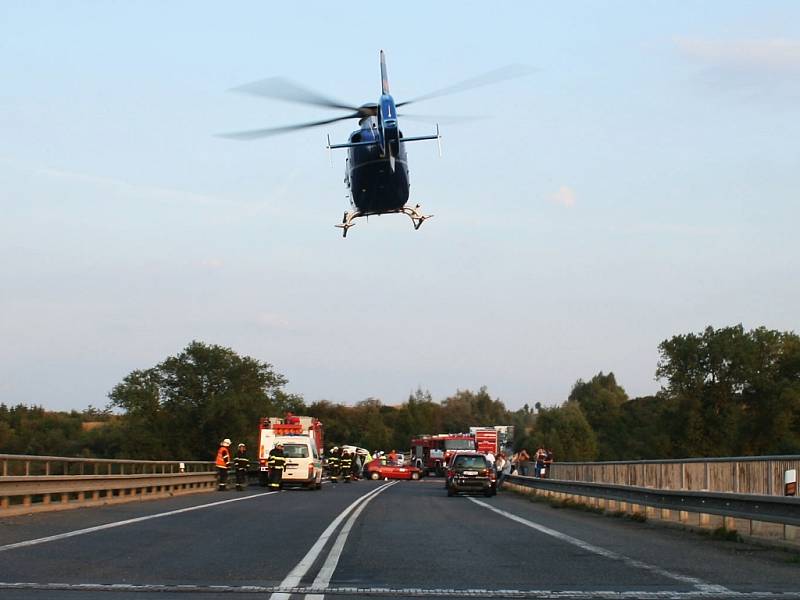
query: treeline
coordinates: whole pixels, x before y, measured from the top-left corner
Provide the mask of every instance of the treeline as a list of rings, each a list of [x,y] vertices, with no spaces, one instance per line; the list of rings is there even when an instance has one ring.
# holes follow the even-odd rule
[[[193,342],[178,354],[148,369],[133,371],[109,393],[110,405],[102,411],[91,407],[83,412],[50,412],[38,407],[0,405],[0,452],[11,453],[162,459],[210,459],[220,439],[226,437],[247,443],[252,452],[257,447],[257,419],[291,412],[316,416],[324,422],[326,442],[354,444],[372,449],[408,449],[411,437],[420,433],[459,432],[476,425],[506,424],[515,426],[515,447],[533,449],[540,446],[552,448],[557,460],[613,460],[800,453],[800,339],[796,334],[759,328],[746,332],[741,325],[672,337],[660,344],[656,375],[664,384],[655,396],[630,399],[613,374],[599,373],[587,381],[578,380],[562,405],[545,408],[537,401],[513,412],[486,390],[460,390],[438,402],[427,391],[418,390],[399,405],[388,405],[373,397],[349,406],[323,401],[306,404],[301,397],[285,392],[286,379],[269,364],[219,346]]]

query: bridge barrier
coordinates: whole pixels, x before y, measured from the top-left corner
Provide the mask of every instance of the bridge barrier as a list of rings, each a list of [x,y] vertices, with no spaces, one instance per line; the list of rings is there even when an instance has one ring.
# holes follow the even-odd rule
[[[5,516],[109,504],[214,490],[216,484],[215,463],[199,461],[156,461],[79,458],[0,454],[0,515]]]
[[[748,494],[725,492],[661,489],[639,486],[557,479],[543,479],[526,476],[508,476],[502,486],[522,493],[543,496],[554,502],[583,505],[596,510],[646,520],[652,519],[687,527],[709,530],[720,529],[732,535],[759,541],[770,540],[778,545],[796,550],[800,548],[800,498],[761,494]]]
[[[697,458],[669,460],[617,461],[601,462],[556,462],[551,465],[549,476],[553,479],[594,483],[600,483],[669,490],[710,491],[760,495],[783,496],[785,472],[793,469],[800,472],[800,456],[794,455],[774,456],[709,458]],[[528,463],[528,473],[534,473],[534,463]]]

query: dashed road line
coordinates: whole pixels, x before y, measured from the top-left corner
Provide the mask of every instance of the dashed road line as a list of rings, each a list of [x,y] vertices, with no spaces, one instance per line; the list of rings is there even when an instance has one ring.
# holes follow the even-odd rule
[[[340,513],[329,525],[320,536],[308,552],[284,579],[279,586],[280,589],[290,589],[298,587],[302,579],[312,567],[314,563],[341,522],[362,502],[368,498],[381,492],[397,482],[383,484],[358,498]],[[270,600],[288,600],[293,592],[287,593],[279,591],[272,593]]]
[[[324,563],[317,575],[311,587],[317,589],[327,589],[335,571],[350,532],[355,522],[368,503],[372,501],[378,495],[393,485],[393,483],[381,488],[374,494],[363,501],[353,512],[341,530]],[[304,600],[324,600],[324,594],[307,594]]]
[[[590,543],[532,521],[498,508],[479,500],[470,497],[469,500],[497,514],[528,527],[597,555],[614,560],[622,562],[626,565],[645,570],[669,579],[692,585],[700,592],[721,593],[730,593],[728,589],[720,585],[710,584],[698,578],[684,575],[670,571],[661,567],[640,561]]]
[[[37,545],[69,538],[132,524],[154,519],[166,517],[193,511],[251,499],[278,493],[277,491],[272,491],[215,502],[196,506],[188,507],[171,511],[124,520],[58,534],[4,545],[0,547],[0,552],[9,550]]]
[[[335,596],[420,598],[503,598],[541,600],[679,600],[710,599],[719,600],[730,598],[741,600],[800,600],[800,592],[738,591],[673,591],[669,590],[651,591],[575,590],[466,589],[366,587],[338,587],[322,589],[310,587],[199,585],[121,584],[91,584],[0,582],[0,590],[23,590],[89,592],[170,593],[183,592],[193,594],[206,593],[263,594],[267,593],[293,595],[322,593]]]

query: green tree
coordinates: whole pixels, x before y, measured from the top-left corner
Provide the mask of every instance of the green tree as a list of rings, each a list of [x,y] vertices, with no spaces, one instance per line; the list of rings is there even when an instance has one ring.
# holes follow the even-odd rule
[[[228,437],[235,441],[243,440],[252,448],[256,443],[258,421],[260,417],[283,414],[287,410],[304,412],[302,400],[285,392],[282,388],[287,381],[268,364],[253,358],[240,356],[228,348],[194,341],[176,356],[168,358],[151,369],[133,371],[109,393],[112,405],[125,411],[124,427],[126,436],[122,451],[131,457],[209,459],[222,438]]]
[[[670,425],[676,444],[676,456],[710,456],[746,454],[763,454],[800,451],[800,338],[792,332],[780,332],[763,328],[747,331],[740,325],[718,329],[709,327],[699,334],[678,335],[659,345],[660,356],[656,376],[667,381],[660,395],[671,403]]]
[[[606,375],[601,372],[587,382],[579,379],[574,385],[569,396],[569,401],[577,402],[597,437],[598,456],[599,460],[615,460],[623,457],[620,453],[626,433],[623,429],[622,414],[622,407],[628,401],[628,397],[624,389],[617,384],[614,374],[610,372]]]
[[[537,447],[551,448],[557,461],[591,461],[597,458],[597,442],[595,434],[577,402],[567,402],[561,406],[552,408],[544,408],[539,412],[533,436],[529,439],[527,444],[529,452],[535,451]]]

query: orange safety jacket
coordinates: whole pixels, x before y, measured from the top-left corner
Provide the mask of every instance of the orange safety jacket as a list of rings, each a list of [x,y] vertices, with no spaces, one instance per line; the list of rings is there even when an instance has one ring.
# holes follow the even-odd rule
[[[227,447],[221,446],[218,450],[215,463],[217,467],[222,468],[227,468],[230,461],[230,452]]]

